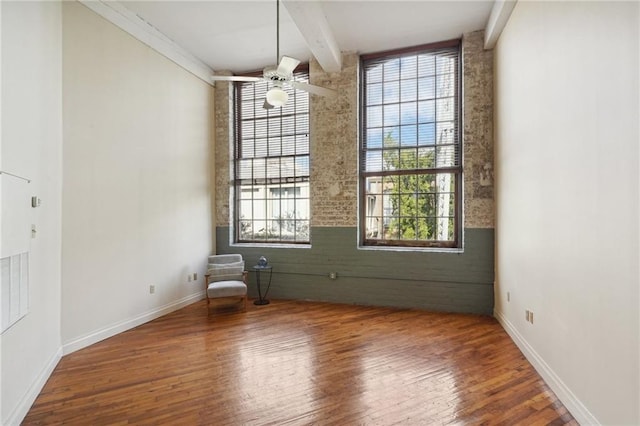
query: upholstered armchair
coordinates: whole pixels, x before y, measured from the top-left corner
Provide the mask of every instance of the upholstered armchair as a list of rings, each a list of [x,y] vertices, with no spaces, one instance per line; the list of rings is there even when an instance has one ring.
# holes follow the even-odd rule
[[[221,299],[237,299],[242,303],[242,307],[246,312],[247,302],[247,271],[244,270],[244,260],[240,254],[229,254],[225,255],[213,255],[208,257],[208,269],[205,278],[205,285],[208,307],[212,300]]]

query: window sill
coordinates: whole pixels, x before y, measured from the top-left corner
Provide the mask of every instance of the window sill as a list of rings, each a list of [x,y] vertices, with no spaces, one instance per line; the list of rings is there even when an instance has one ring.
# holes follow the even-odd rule
[[[229,247],[252,248],[263,248],[286,249],[293,249],[291,248],[300,249],[309,249],[312,247],[311,244],[290,244],[284,243],[280,244],[270,243],[231,243]]]
[[[419,252],[432,253],[455,254],[463,254],[465,249],[461,248],[454,248],[432,247],[412,247],[390,246],[367,246],[359,245],[357,250],[372,251],[382,251],[405,252]]]

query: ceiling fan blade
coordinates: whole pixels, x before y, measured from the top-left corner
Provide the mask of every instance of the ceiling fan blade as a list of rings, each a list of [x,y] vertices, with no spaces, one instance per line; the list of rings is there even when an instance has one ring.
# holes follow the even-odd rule
[[[274,108],[274,106],[269,103],[268,102],[266,99],[264,100],[263,109],[269,110]]]
[[[277,73],[285,75],[291,75],[295,69],[300,62],[299,60],[285,56],[283,56],[278,64]]]
[[[318,86],[313,85],[305,83],[294,81],[287,82],[294,88],[300,90],[307,91],[307,92],[321,96],[330,97],[334,97],[337,95],[336,91]]]
[[[264,79],[262,77],[242,76],[224,76],[214,75],[210,77],[214,81],[229,81],[252,82],[256,82]]]

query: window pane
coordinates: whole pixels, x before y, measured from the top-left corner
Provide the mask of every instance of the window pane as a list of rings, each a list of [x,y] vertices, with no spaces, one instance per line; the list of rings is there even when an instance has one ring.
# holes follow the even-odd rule
[[[299,96],[296,96],[294,100],[295,103],[295,107],[297,111],[303,111],[301,110],[308,111],[309,109],[309,96],[307,95],[303,95]],[[293,96],[290,92],[290,98],[293,98]],[[301,79],[296,79],[299,81],[304,81]],[[293,106],[293,103],[291,103],[291,106]],[[295,92],[299,92],[301,91],[297,91]]]
[[[435,126],[434,122],[429,124],[422,124],[418,125],[418,145],[434,145],[436,140],[435,135]]]
[[[308,114],[304,114],[300,115],[296,115],[296,134],[301,134],[308,133],[309,131],[309,118]],[[300,92],[302,91],[297,91]]]
[[[438,137],[436,142],[440,145],[447,144],[455,144],[455,128],[453,122],[439,122],[436,128]]]
[[[384,126],[394,126],[399,124],[399,115],[400,113],[398,104],[394,104],[390,105],[385,105],[383,111],[383,122]]]
[[[366,159],[365,170],[370,172],[383,171],[382,152],[383,151],[377,150],[375,151],[368,151],[366,154]]]
[[[383,145],[386,147],[394,147],[398,146],[400,137],[400,128],[396,126],[394,127],[386,127],[383,129],[384,135]]]
[[[418,74],[422,77],[427,76],[431,76],[435,74],[435,55],[427,54],[418,55]]]
[[[309,204],[308,199],[296,199],[295,204],[295,215],[297,219],[309,219]]]
[[[382,106],[377,107],[372,107],[367,109],[367,127],[371,128],[372,127],[382,127]]]
[[[435,77],[428,77],[426,78],[422,78],[418,80],[418,98],[422,100],[425,99],[431,99],[435,98]]]
[[[436,100],[436,117],[437,121],[448,121],[453,120],[454,116],[454,109],[455,107],[453,98],[444,98]]]
[[[300,155],[301,154],[308,154],[309,152],[309,139],[308,134],[304,134],[300,135],[296,135],[296,154]]]
[[[401,146],[415,146],[417,143],[417,126],[413,125],[409,126],[401,126]]]
[[[244,127],[242,128],[252,126],[255,130],[255,137],[258,138],[263,138],[261,139],[267,138],[268,134],[267,120],[261,119],[262,120],[257,120],[250,122],[244,122]]]
[[[400,101],[403,102],[412,101],[416,100],[418,94],[416,84],[417,86],[417,79],[411,79],[409,80],[402,80],[400,84]]]
[[[418,102],[418,114],[417,121],[422,123],[431,122],[435,122],[435,101],[422,101]]]
[[[277,158],[270,158],[266,159],[266,177],[269,179],[275,178],[279,178],[280,176],[281,169],[280,168],[280,159],[279,157]]]
[[[282,135],[285,136],[294,135],[295,133],[295,120],[294,116],[290,116],[288,117],[283,117],[282,120]]]
[[[455,165],[455,147],[452,145],[444,145],[442,146],[438,146],[436,150],[436,167],[451,167]]]
[[[378,128],[368,129],[366,135],[366,144],[367,148],[381,148],[383,140],[383,134],[382,129]]]
[[[376,84],[371,84],[367,86],[367,105],[376,105],[382,103],[382,86],[381,82]]]
[[[400,79],[406,79],[415,78],[417,74],[417,56],[408,56],[400,59],[400,70],[401,74]]]
[[[255,135],[253,123],[248,123],[247,125],[243,126],[242,131],[242,139],[253,139]]]
[[[242,160],[237,163],[236,170],[237,175],[238,179],[243,180],[252,178],[252,170],[253,172],[252,164],[252,160]]]
[[[435,147],[429,148],[418,148],[419,168],[424,169],[428,169],[436,167],[436,162]],[[431,175],[426,175],[429,176]]]
[[[250,221],[244,220],[240,220],[239,223],[239,235],[242,240],[249,240],[253,239],[252,226],[252,222]]]
[[[257,157],[266,157],[268,152],[268,140],[265,136],[265,138],[257,139],[255,141],[255,146],[254,155]]]
[[[309,220],[298,220],[296,223],[296,228],[295,241],[306,242],[310,240],[309,225]]]
[[[282,137],[282,155],[291,155],[295,154],[295,137],[293,136]]]
[[[309,176],[310,172],[309,161],[309,157],[307,156],[300,156],[295,158],[295,176],[299,177],[308,176]]]
[[[241,149],[242,153],[242,157],[246,158],[250,158],[254,156],[254,147],[255,141],[252,139],[244,139],[242,142]]]
[[[437,97],[441,98],[444,97],[453,97],[455,88],[454,74],[450,73],[448,74],[438,75],[436,80],[437,82],[436,86],[437,88]]]
[[[398,170],[400,166],[400,154],[399,150],[395,149],[388,149],[383,151],[381,155],[383,160],[383,170]]]
[[[408,170],[417,168],[417,151],[414,149],[400,149],[400,166],[397,168],[404,170]]]
[[[268,121],[268,136],[271,137],[279,137],[281,134],[281,121],[280,117],[276,117],[274,118],[270,118]]]
[[[283,177],[294,177],[295,175],[295,157],[282,157],[281,159],[280,157],[281,165],[280,163],[281,168],[280,170],[282,178]]]
[[[265,179],[266,177],[266,159],[262,158],[263,159],[255,159],[253,162],[253,179]]]
[[[246,119],[247,118],[253,118],[254,114],[254,106],[253,102],[243,102],[240,111],[242,117]]]
[[[369,68],[366,73],[367,78],[366,76],[368,82],[374,83],[381,82],[382,80],[382,74],[383,66],[381,65],[376,65],[376,66]]]
[[[399,74],[400,68],[400,59],[392,59],[385,62],[383,68],[383,75],[384,81],[398,80],[400,76]]]
[[[398,81],[393,81],[391,82],[385,82],[383,85],[383,102],[386,104],[395,103],[399,102],[400,82]]]
[[[407,103],[402,103],[400,106],[400,124],[412,124],[417,122],[417,106],[418,106],[416,102],[411,102]]]
[[[264,102],[264,97],[260,99],[253,102],[253,113],[249,116],[246,118],[266,118],[267,116],[267,112],[268,111],[263,108]]]

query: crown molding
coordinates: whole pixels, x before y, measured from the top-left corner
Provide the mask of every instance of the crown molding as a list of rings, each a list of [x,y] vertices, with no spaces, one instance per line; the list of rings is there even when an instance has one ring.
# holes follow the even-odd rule
[[[178,65],[210,85],[214,85],[211,76],[215,73],[211,68],[149,23],[117,1],[93,0],[79,0],[80,3],[107,20]]]

